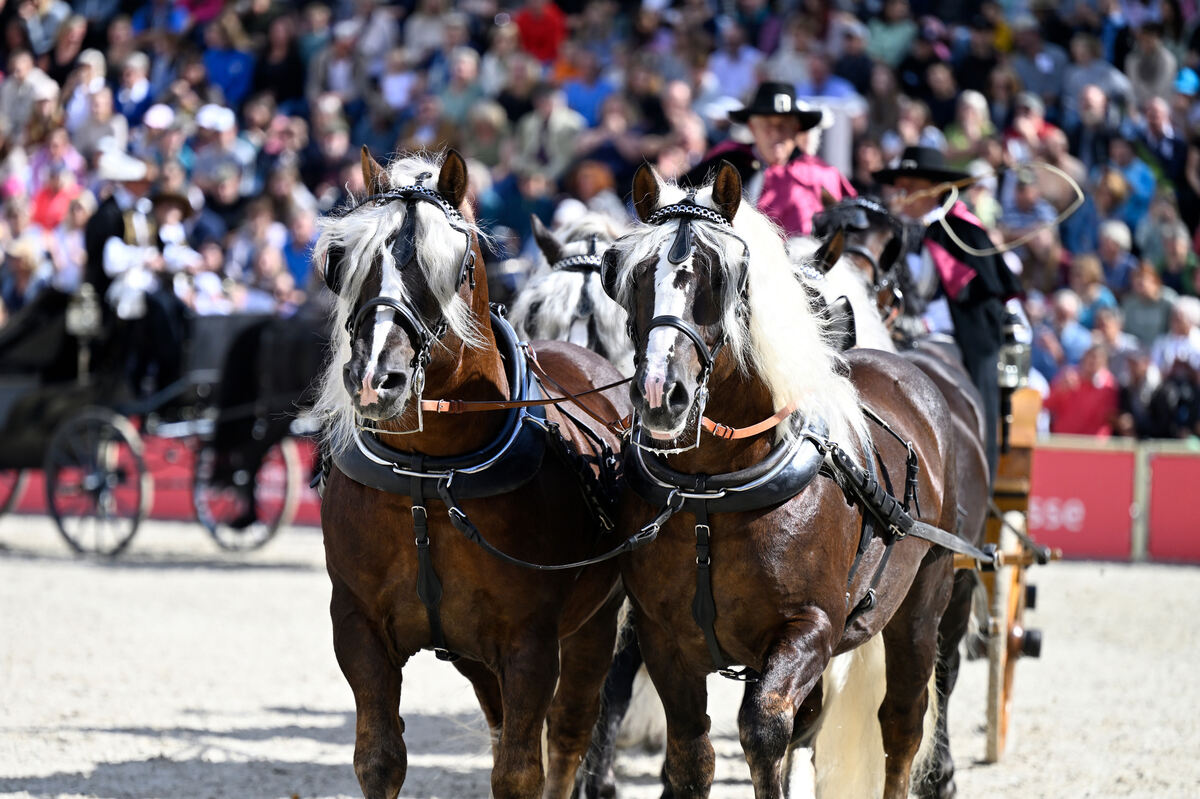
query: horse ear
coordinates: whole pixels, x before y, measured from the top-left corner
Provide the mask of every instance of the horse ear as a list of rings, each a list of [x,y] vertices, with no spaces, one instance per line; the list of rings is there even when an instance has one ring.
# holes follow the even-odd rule
[[[531,214],[532,232],[536,243],[550,265],[562,260],[563,256],[562,245],[551,231],[547,229],[536,214]]]
[[[653,213],[657,209],[659,192],[658,180],[649,164],[643,163],[636,171],[633,182],[633,202],[635,211],[639,220],[645,222]]]
[[[364,144],[361,150],[362,173],[365,189],[369,195],[384,192],[387,187],[387,177],[385,169],[371,156],[368,147]]]
[[[821,201],[824,208],[828,209],[837,204],[837,200],[832,195],[825,187],[821,187]]]
[[[717,171],[712,190],[712,199],[715,207],[727,221],[732,222],[742,200],[742,185],[740,175],[735,167],[727,161],[722,160]]]
[[[610,247],[603,253],[600,274],[603,290],[612,300],[617,301],[616,290],[616,284],[618,269],[618,256],[615,248]]]
[[[466,196],[468,185],[467,166],[461,155],[455,149],[449,149],[446,154],[439,173],[437,188],[442,197],[453,207],[457,209],[461,206]]]
[[[826,274],[841,258],[844,248],[844,230],[839,227],[819,248],[813,256],[814,265],[822,274]]]
[[[889,241],[881,254],[879,262],[881,273],[887,273],[895,266],[902,256],[904,246],[903,237],[899,235],[894,235]]]

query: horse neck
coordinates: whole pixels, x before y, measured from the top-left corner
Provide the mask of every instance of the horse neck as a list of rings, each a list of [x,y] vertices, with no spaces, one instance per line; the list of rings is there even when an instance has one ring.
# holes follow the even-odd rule
[[[452,334],[446,338],[446,347],[434,346],[432,361],[426,369],[424,398],[475,401],[506,400],[510,398],[509,385],[492,326],[486,279],[482,269],[482,258],[477,254],[477,283],[471,294],[471,307],[483,344],[477,348],[468,347]],[[380,434],[380,439],[388,445],[401,451],[436,456],[456,455],[482,449],[498,435],[505,418],[505,411],[485,411],[476,413],[454,414],[425,413],[422,432],[403,435]],[[404,430],[416,427],[415,410],[410,407],[401,418]]]
[[[710,395],[705,414],[709,419],[730,427],[741,428],[761,422],[776,412],[773,399],[767,386],[758,376],[730,367],[724,371],[719,361],[709,385]],[[719,474],[746,468],[762,460],[768,453],[774,441],[774,429],[755,436],[731,441],[717,438],[701,430],[701,444],[696,449],[670,456],[669,462],[673,468],[687,473],[708,474]]]

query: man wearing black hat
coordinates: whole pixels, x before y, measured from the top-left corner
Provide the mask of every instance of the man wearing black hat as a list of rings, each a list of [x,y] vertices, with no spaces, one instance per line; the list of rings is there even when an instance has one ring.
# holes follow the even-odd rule
[[[921,322],[926,331],[952,333],[959,346],[967,369],[984,399],[988,457],[994,475],[996,460],[999,413],[998,358],[1003,339],[1006,299],[1021,293],[1021,285],[998,254],[981,255],[976,252],[994,253],[995,248],[981,224],[960,201],[947,209],[944,204],[952,183],[968,178],[968,174],[948,169],[941,151],[925,147],[907,147],[897,167],[876,171],[872,176],[881,184],[894,187],[889,201],[893,212],[925,229],[918,254],[921,272],[936,273],[937,284]]]
[[[838,200],[856,194],[849,182],[839,171],[806,150],[813,132],[822,122],[824,115],[822,111],[796,99],[795,90],[791,83],[765,82],[759,86],[751,104],[728,115],[732,121],[747,124],[754,138],[753,145],[726,141],[713,149],[702,162],[685,176],[684,180],[694,185],[705,183],[719,160],[729,161],[740,173],[747,197],[790,236],[809,235],[813,215],[823,209],[822,189]]]

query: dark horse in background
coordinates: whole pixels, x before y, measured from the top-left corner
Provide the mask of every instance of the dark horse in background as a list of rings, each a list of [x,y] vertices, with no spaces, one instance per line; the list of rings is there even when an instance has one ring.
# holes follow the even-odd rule
[[[991,489],[984,438],[987,427],[983,415],[985,406],[953,342],[940,337],[911,337],[894,335],[900,355],[915,364],[937,384],[949,406],[953,422],[953,440],[956,451],[958,503],[962,510],[960,536],[979,547],[984,540]],[[880,315],[889,321],[919,311],[918,292],[903,256],[919,246],[909,230],[874,199],[856,198],[836,202],[827,197],[825,210],[814,218],[814,233],[825,238],[843,233],[846,244],[843,257],[855,263],[864,281],[874,289]],[[975,570],[960,570],[955,575],[952,596],[939,628],[937,683],[939,708],[937,745],[932,762],[914,790],[925,799],[948,799],[956,794],[948,730],[948,704],[962,663],[960,646],[968,629],[979,579]]]
[[[615,560],[555,571],[528,567],[594,559],[612,544],[587,490],[598,482],[596,460],[619,444],[603,424],[574,422],[554,406],[450,415],[433,411],[461,403],[509,404],[539,397],[509,323],[490,312],[476,227],[466,202],[467,166],[453,150],[440,160],[410,155],[382,168],[363,150],[364,182],[372,196],[324,224],[317,249],[326,282],[338,295],[331,358],[316,407],[329,426],[325,440],[331,461],[325,482],[322,511],[336,658],[354,694],[357,714],[354,768],[367,799],[393,799],[405,781],[407,759],[399,708],[404,664],[419,650],[432,648],[471,681],[493,736],[493,797],[568,797],[598,711],[599,691],[612,653],[621,589]],[[562,390],[577,394],[620,380],[620,374],[599,356],[569,343],[534,343],[539,368]],[[628,413],[628,401],[593,393],[584,402],[600,419],[619,419]],[[548,774],[543,774],[543,727],[549,732]]]
[[[790,498],[759,508],[715,512],[705,520],[671,502],[663,509],[627,492],[620,523],[628,531],[656,518],[657,540],[622,558],[622,575],[633,605],[639,644],[668,716],[666,774],[673,797],[708,797],[713,775],[705,677],[727,664],[742,664],[753,672],[739,714],[739,727],[757,798],[783,796],[785,755],[794,747],[817,739],[818,796],[907,796],[926,717],[940,618],[951,593],[952,558],[919,538],[871,537],[862,549],[864,516],[836,480],[816,477]],[[913,447],[920,465],[913,512],[940,529],[956,529],[957,511],[950,415],[936,385],[914,366],[889,354],[866,350],[847,353],[845,364],[833,350],[777,234],[756,210],[742,204],[737,170],[723,164],[712,187],[688,197],[643,168],[635,178],[634,201],[639,218],[648,224],[620,239],[605,255],[604,284],[630,313],[638,364],[632,387],[637,445],[662,451],[633,457],[654,460],[656,474],[672,473],[698,491],[731,470],[752,469],[797,440],[832,442],[868,470],[873,459],[902,474],[907,449],[889,437],[869,435],[859,397]],[[821,756],[822,708],[880,720],[883,753],[870,763],[839,763]],[[865,691],[842,697],[821,680],[835,655],[849,654],[884,694]],[[702,585],[698,565],[711,576],[711,612],[695,609]],[[699,433],[697,426],[710,416],[739,435]],[[856,740],[829,754],[854,761],[864,744]],[[824,722],[835,732],[846,716]],[[696,428],[700,447],[685,443]]]

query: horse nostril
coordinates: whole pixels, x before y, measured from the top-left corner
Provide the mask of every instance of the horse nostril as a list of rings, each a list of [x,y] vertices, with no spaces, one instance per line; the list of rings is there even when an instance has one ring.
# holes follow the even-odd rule
[[[666,395],[666,403],[669,410],[673,413],[679,414],[687,410],[690,400],[689,394],[681,382],[674,382],[670,387]]]
[[[407,381],[407,377],[404,373],[392,372],[386,374],[378,385],[379,390],[394,390],[398,391],[403,389]]]

